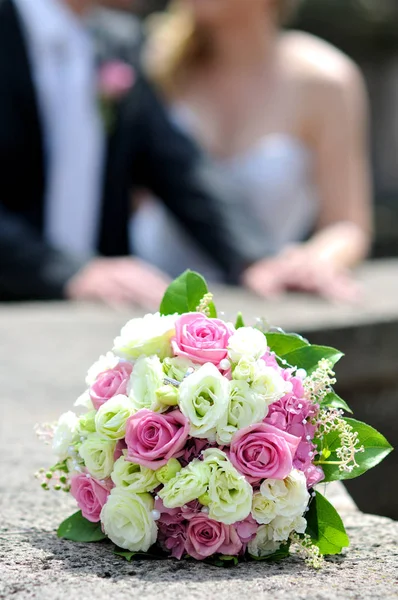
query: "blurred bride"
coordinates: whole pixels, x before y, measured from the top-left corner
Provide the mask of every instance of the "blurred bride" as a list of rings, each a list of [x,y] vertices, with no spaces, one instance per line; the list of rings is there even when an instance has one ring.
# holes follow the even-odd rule
[[[357,293],[349,269],[366,257],[371,239],[370,188],[367,143],[367,106],[363,82],[355,65],[342,53],[327,43],[305,33],[282,31],[281,26],[290,15],[297,0],[179,0],[172,3],[168,12],[152,18],[144,62],[146,71],[169,106],[170,118],[214,157],[224,177],[234,181],[241,191],[242,201],[262,224],[268,245],[268,258],[247,272],[245,281],[263,295],[274,295],[289,289],[299,289],[339,299],[350,299]],[[212,280],[222,280],[223,276],[159,203],[152,200],[143,203],[133,224],[136,253],[174,277],[186,268],[199,270]]]

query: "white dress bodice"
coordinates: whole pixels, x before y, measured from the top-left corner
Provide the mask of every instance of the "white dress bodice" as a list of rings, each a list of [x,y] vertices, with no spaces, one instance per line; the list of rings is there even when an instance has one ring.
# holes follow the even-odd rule
[[[224,160],[217,159],[216,163],[221,175],[234,183],[241,194],[242,201],[263,226],[271,256],[276,254],[289,244],[301,241],[314,229],[318,211],[318,202],[313,181],[313,154],[305,144],[292,136],[284,134],[266,135],[247,152]],[[201,272],[209,281],[222,281],[222,274],[217,266],[184,231],[176,220],[159,201],[152,199],[143,204],[135,214],[131,227],[135,253],[143,259],[155,265],[175,277],[188,268]],[[189,121],[182,118],[182,114],[176,114],[173,119],[181,127],[189,131]]]

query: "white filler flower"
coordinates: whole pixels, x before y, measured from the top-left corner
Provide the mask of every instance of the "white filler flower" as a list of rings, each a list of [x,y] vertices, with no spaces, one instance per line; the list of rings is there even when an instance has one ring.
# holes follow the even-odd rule
[[[77,441],[79,436],[78,429],[79,420],[76,414],[72,411],[68,411],[59,418],[54,434],[52,446],[54,452],[61,462],[63,460],[69,455],[69,448],[73,443]]]

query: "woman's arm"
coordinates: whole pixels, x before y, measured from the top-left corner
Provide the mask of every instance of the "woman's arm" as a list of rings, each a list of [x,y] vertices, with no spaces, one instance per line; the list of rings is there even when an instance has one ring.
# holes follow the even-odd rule
[[[315,174],[320,202],[320,209],[317,232],[307,244],[308,250],[322,260],[342,268],[351,267],[365,258],[369,250],[372,232],[371,189],[368,150],[368,115],[366,94],[361,75],[355,66],[344,57],[334,63],[331,70],[324,76],[320,75],[313,84],[313,89],[308,106],[311,111],[311,126],[316,159]]]

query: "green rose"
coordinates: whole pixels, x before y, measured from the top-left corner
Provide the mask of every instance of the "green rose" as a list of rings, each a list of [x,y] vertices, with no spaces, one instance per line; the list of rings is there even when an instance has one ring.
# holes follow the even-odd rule
[[[180,471],[170,480],[166,484],[158,493],[166,508],[179,508],[203,495],[206,491],[208,486],[210,471],[209,466],[202,461],[195,459],[186,467]]]
[[[138,411],[144,408],[157,412],[161,412],[168,409],[167,405],[161,403],[157,396],[157,391],[164,386],[164,375],[161,362],[158,356],[140,357],[135,364],[130,380],[129,396],[135,411]]]
[[[203,463],[210,468],[210,475],[208,489],[208,498],[209,516],[210,518],[228,525],[246,519],[251,512],[252,504],[253,491],[251,486],[248,482],[235,468],[229,460],[225,453],[217,449],[208,449],[203,454],[204,458]]]
[[[134,411],[134,408],[130,399],[123,395],[118,395],[105,402],[98,410],[95,417],[95,424],[97,433],[103,437],[113,440],[118,440],[124,438],[126,431],[126,423],[128,419]]]
[[[124,549],[134,552],[146,552],[156,542],[157,536],[157,527],[152,514],[154,506],[154,500],[150,494],[136,494],[132,493],[128,490],[116,487],[111,492],[106,503],[103,507],[101,513],[101,521],[106,535],[118,546]]]
[[[220,423],[217,428],[217,442],[221,445],[229,445],[234,434],[239,430],[255,423],[262,422],[268,411],[268,407],[263,397],[253,391],[250,386],[246,381],[238,380],[233,380],[229,382],[230,393],[228,410],[225,421]]]
[[[179,382],[182,382],[186,375],[189,369],[196,370],[197,366],[193,362],[186,358],[182,357],[174,357],[170,358],[166,358],[163,362],[163,370],[165,375],[170,378],[174,379]]]
[[[179,393],[178,389],[172,385],[164,385],[156,390],[156,397],[160,407],[162,405],[166,408],[173,406],[177,406],[179,398]]]
[[[180,462],[176,458],[171,458],[166,465],[156,471],[156,476],[159,482],[163,484],[167,483],[177,475],[182,469]]]
[[[101,480],[110,476],[114,465],[114,453],[116,445],[115,441],[103,437],[97,434],[90,434],[84,442],[80,446],[79,453],[84,462],[87,469],[94,478]]]
[[[93,410],[80,416],[78,425],[78,429],[81,436],[85,436],[91,433],[96,433],[95,417],[97,411]]]
[[[179,388],[180,393],[179,404],[181,412],[187,417],[191,424],[190,433],[191,437],[204,438],[214,442],[217,426],[225,421],[229,403],[229,381],[221,375],[217,368],[212,363],[206,363],[195,372],[184,379]]]
[[[147,468],[127,461],[123,455],[115,463],[111,477],[116,487],[118,487],[138,494],[148,492],[152,492],[155,488],[159,486],[159,482],[154,471]]]

